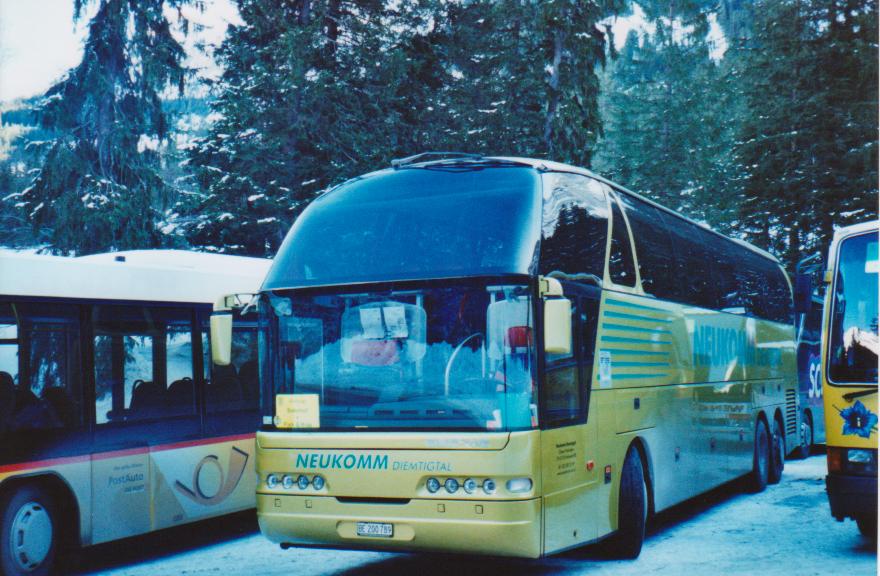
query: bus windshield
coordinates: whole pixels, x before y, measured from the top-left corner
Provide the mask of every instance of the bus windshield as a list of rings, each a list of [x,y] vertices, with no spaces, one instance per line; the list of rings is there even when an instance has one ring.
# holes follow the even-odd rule
[[[315,200],[297,220],[280,249],[263,287],[269,289],[367,282],[504,274],[529,274],[540,232],[540,180],[536,171],[525,167],[465,168],[431,168],[427,167],[385,171],[350,182]]]
[[[297,394],[317,396],[321,430],[396,429],[516,430],[537,427],[537,411],[534,378],[534,322],[530,291],[527,286],[470,280],[421,288],[378,291],[278,291],[265,294],[260,309],[271,331],[269,351],[274,394]]]
[[[852,237],[845,240],[840,245],[830,323],[829,380],[834,383],[878,383],[878,354],[880,347],[878,340],[878,236],[875,232]]]

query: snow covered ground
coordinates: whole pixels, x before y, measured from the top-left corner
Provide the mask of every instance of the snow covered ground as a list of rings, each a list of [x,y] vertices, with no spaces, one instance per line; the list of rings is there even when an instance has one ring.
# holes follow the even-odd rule
[[[661,574],[714,575],[838,575],[857,576],[877,574],[877,546],[862,538],[854,522],[837,523],[830,515],[824,488],[825,456],[815,456],[803,461],[787,461],[782,483],[756,495],[744,494],[735,486],[728,486],[666,512],[655,518],[641,555],[636,561],[612,561],[604,558],[599,547],[589,547],[539,561],[302,549],[282,550],[256,534],[253,515],[241,515],[102,546],[84,552],[80,566],[81,574],[142,575],[146,576],[184,574],[189,576],[233,574],[316,576],[341,574],[356,575],[411,576],[440,573],[452,576],[489,575],[645,575]]]

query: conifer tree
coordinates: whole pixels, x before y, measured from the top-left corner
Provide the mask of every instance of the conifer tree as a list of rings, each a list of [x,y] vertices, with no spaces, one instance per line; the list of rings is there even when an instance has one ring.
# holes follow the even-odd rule
[[[41,126],[57,134],[51,139],[31,144],[41,148],[42,165],[29,187],[14,198],[37,232],[49,231],[39,239],[60,252],[90,253],[102,250],[157,246],[164,240],[156,229],[157,212],[171,201],[172,190],[159,174],[160,162],[156,143],[167,136],[169,123],[163,110],[162,97],[171,87],[182,90],[187,73],[182,63],[185,54],[164,12],[166,8],[174,9],[196,0],[93,0],[99,3],[95,16],[90,20],[82,61],[46,93],[38,113]],[[75,20],[89,0],[75,0]],[[179,23],[185,33],[186,22],[181,15]]]
[[[739,171],[743,174],[740,215],[742,230],[756,243],[783,256],[790,267],[806,254],[827,248],[835,226],[876,218],[878,177],[877,166],[878,86],[877,63],[877,3],[873,0],[757,0],[754,7],[755,20],[751,39],[736,51],[738,82],[747,110],[740,128],[736,150]]]

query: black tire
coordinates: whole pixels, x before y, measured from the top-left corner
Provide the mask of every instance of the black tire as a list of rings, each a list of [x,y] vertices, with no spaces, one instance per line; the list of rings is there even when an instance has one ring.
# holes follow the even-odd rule
[[[0,500],[0,571],[7,576],[46,576],[52,572],[58,546],[59,518],[50,494],[36,485],[24,485],[5,494]]]
[[[769,436],[766,425],[763,420],[759,419],[756,424],[753,458],[753,468],[748,477],[748,487],[750,491],[755,493],[762,492],[767,486],[770,463],[770,449]]]
[[[642,463],[637,449],[630,447],[626,456],[621,474],[620,488],[618,504],[618,529],[610,543],[611,551],[615,557],[623,559],[634,559],[639,556],[644,540],[648,507],[647,490]]]
[[[810,456],[812,452],[814,443],[814,431],[812,419],[810,412],[804,412],[801,423],[800,438],[800,443],[797,449],[794,451],[793,456],[800,459],[804,459]]]
[[[856,520],[860,533],[865,537],[872,540],[876,540],[877,535],[878,523],[877,515],[866,514],[856,518]]]
[[[785,440],[782,426],[778,420],[774,419],[771,429],[770,444],[771,448],[770,457],[770,465],[768,471],[768,484],[777,484],[781,481],[785,460]]]

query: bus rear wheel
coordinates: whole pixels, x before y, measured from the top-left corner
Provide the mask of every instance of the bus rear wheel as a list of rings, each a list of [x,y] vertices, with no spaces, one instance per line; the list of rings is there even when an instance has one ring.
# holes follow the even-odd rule
[[[2,516],[0,523],[0,568],[6,576],[41,576],[50,574],[54,561],[57,548],[57,516],[51,496],[45,490],[33,485],[27,485],[7,493],[0,501],[0,509]]]
[[[770,464],[768,470],[768,484],[776,484],[780,482],[784,468],[785,456],[785,441],[783,429],[778,419],[774,419],[771,430],[770,441]]]
[[[648,508],[647,486],[645,480],[643,466],[637,449],[630,447],[627,453],[621,475],[620,488],[618,504],[618,530],[611,542],[611,550],[615,557],[625,559],[634,559],[639,556],[644,540]]]
[[[759,419],[756,426],[753,461],[753,468],[748,477],[748,484],[749,490],[756,493],[762,491],[766,488],[768,481],[768,475],[770,463],[770,449],[769,436],[765,422]]]
[[[876,539],[878,526],[877,524],[878,520],[877,515],[866,514],[856,518],[856,522],[858,526],[860,533],[867,538],[874,540]]]

